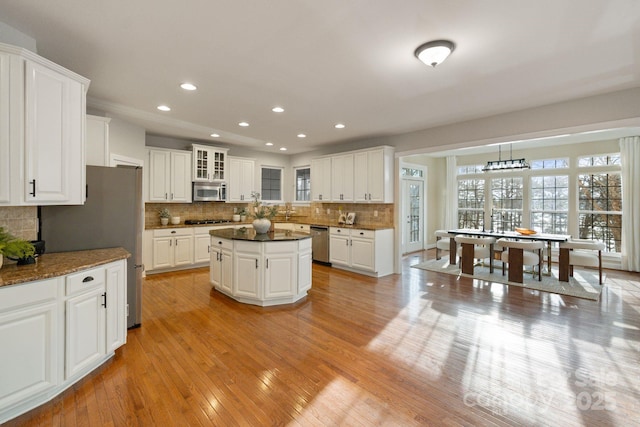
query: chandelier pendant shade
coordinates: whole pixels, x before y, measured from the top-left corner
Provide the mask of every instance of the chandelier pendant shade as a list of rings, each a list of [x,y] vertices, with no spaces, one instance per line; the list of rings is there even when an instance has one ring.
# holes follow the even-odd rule
[[[415,56],[421,61],[427,65],[434,67],[441,63],[452,53],[455,48],[455,44],[453,42],[446,40],[435,40],[423,44],[415,50]]]

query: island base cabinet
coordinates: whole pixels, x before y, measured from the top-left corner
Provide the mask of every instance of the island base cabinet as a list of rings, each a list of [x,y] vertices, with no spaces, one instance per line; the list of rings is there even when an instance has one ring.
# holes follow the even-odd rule
[[[234,282],[233,291],[234,295],[241,297],[245,297],[257,299],[263,298],[258,292],[259,283],[261,282],[260,267],[260,244],[240,242],[235,242],[235,246],[236,252],[234,258]]]
[[[265,299],[270,299],[282,297],[292,297],[296,292],[295,286],[297,282],[297,257],[296,257],[298,242],[275,242],[264,246],[265,255],[264,259],[265,265],[265,276],[264,281]]]
[[[58,363],[60,350],[58,330],[59,326],[59,304],[56,299],[58,290],[57,279],[50,279],[11,289],[3,290],[0,300],[0,342],[2,346],[0,353],[0,424],[5,421],[37,405],[37,403],[26,407],[35,396],[45,395],[56,388],[60,381]],[[11,306],[20,307],[11,310]]]

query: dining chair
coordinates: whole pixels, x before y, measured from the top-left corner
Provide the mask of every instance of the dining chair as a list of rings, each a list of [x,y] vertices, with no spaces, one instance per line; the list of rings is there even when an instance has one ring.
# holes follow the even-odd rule
[[[574,265],[585,267],[593,267],[598,269],[599,277],[599,284],[603,285],[602,272],[602,252],[605,248],[604,242],[588,239],[571,239],[566,242],[561,242],[559,246],[560,250],[559,257],[559,280],[564,281],[569,281],[569,276],[573,277]]]
[[[436,259],[438,260],[442,258],[440,252],[444,250],[445,251],[450,251],[450,243],[451,235],[445,230],[435,230],[436,242]]]
[[[484,265],[484,259],[489,258],[490,273],[493,273],[493,246],[496,241],[495,237],[474,237],[461,235],[457,235],[454,239],[460,246],[457,251],[457,255],[460,257],[461,269],[463,273],[473,275],[475,259],[483,260],[482,261]]]
[[[506,250],[501,253],[502,269],[502,275],[505,276],[505,265],[509,264],[509,281],[519,283],[523,283],[523,266],[528,265],[532,266],[533,270],[532,276],[535,277],[535,266],[538,265],[538,275],[539,281],[541,281],[542,263],[543,259],[542,252],[545,243],[541,241],[526,241],[501,238],[496,243]]]

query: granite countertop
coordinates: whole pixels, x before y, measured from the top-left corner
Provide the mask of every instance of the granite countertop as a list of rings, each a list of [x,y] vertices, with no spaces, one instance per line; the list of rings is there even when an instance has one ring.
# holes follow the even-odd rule
[[[230,229],[212,230],[209,232],[211,236],[235,240],[254,241],[296,241],[311,238],[311,235],[307,233],[300,233],[298,232],[281,230],[273,232],[269,232],[264,234],[257,234],[252,227],[248,227],[244,230],[240,229]]]
[[[116,248],[112,248],[88,250],[68,252],[50,253],[46,253],[36,258],[36,264],[18,266],[14,264],[9,265],[5,264],[0,269],[0,287],[39,280],[62,276],[78,271],[109,263],[115,261],[128,258],[132,255],[121,247]]]
[[[389,226],[379,225],[370,225],[358,224],[350,225],[340,224],[336,221],[321,221],[315,220],[313,221],[302,221],[298,222],[292,221],[271,221],[275,224],[284,223],[303,224],[307,224],[311,226],[328,226],[352,229],[373,230],[380,230],[394,228]],[[227,227],[241,225],[251,228],[252,222],[250,221],[243,222],[233,222],[213,224],[200,224],[186,225],[182,223],[177,225],[172,225],[170,224],[165,226],[159,225],[153,225],[145,226],[146,230],[155,229],[188,228],[193,227]]]

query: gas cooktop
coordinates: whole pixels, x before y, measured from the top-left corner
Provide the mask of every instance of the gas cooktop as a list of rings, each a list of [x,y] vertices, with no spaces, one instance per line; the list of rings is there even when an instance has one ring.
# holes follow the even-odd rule
[[[223,219],[188,219],[183,222],[187,225],[191,225],[210,224],[221,224],[230,223],[231,221]]]

